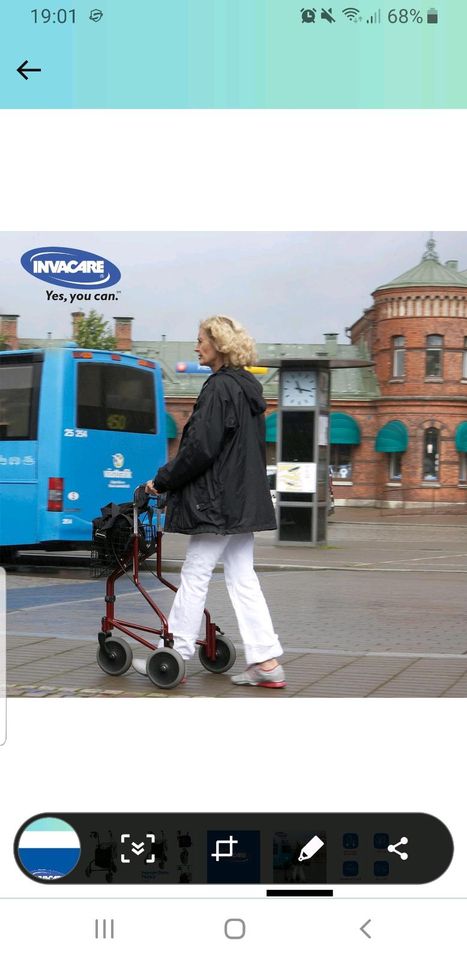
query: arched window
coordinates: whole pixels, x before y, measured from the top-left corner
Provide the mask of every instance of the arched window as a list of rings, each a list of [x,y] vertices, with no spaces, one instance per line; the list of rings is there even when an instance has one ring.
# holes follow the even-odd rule
[[[467,379],[467,337],[464,337],[463,363],[462,370],[462,379]]]
[[[439,435],[440,431],[434,427],[430,427],[424,431],[423,454],[423,481],[439,481]]]

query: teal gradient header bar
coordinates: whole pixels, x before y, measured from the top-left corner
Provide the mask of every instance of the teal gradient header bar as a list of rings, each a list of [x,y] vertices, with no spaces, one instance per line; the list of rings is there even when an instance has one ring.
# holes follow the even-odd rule
[[[4,0],[0,16],[0,108],[467,108],[467,61],[464,50],[467,33],[467,3],[455,0],[394,5],[393,0],[378,6],[377,0],[320,5],[313,1],[309,8],[300,0],[104,0],[101,5],[80,1],[34,8],[34,0]],[[23,78],[16,69],[27,60],[26,68],[41,68]]]

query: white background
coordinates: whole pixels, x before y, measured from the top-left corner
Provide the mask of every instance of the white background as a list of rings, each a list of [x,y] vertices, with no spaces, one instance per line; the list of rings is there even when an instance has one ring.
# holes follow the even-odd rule
[[[466,229],[464,114],[460,112],[287,111],[101,112],[21,112],[2,115],[1,184],[1,226],[2,230],[101,229],[419,230]],[[283,700],[271,701],[156,700],[10,701],[7,744],[0,749],[2,809],[0,894],[42,896],[47,893],[21,876],[12,863],[11,842],[16,829],[28,816],[48,810],[421,810],[441,817],[451,829],[457,847],[452,868],[439,882],[407,893],[431,896],[466,896],[465,781],[465,703],[460,700]],[[370,892],[354,888],[345,895]]]

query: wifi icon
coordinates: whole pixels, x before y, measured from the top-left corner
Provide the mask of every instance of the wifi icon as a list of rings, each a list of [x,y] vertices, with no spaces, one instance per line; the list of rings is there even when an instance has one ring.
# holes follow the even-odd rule
[[[342,13],[351,21],[355,21],[359,15],[360,11],[358,9],[349,7],[342,10]]]

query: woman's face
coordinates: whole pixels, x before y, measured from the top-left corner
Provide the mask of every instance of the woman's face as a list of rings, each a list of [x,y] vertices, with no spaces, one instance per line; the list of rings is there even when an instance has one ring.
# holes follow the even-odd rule
[[[202,365],[210,366],[213,371],[217,371],[223,364],[222,354],[218,352],[204,330],[200,326],[197,342],[195,347],[195,351],[198,355],[199,363]]]

